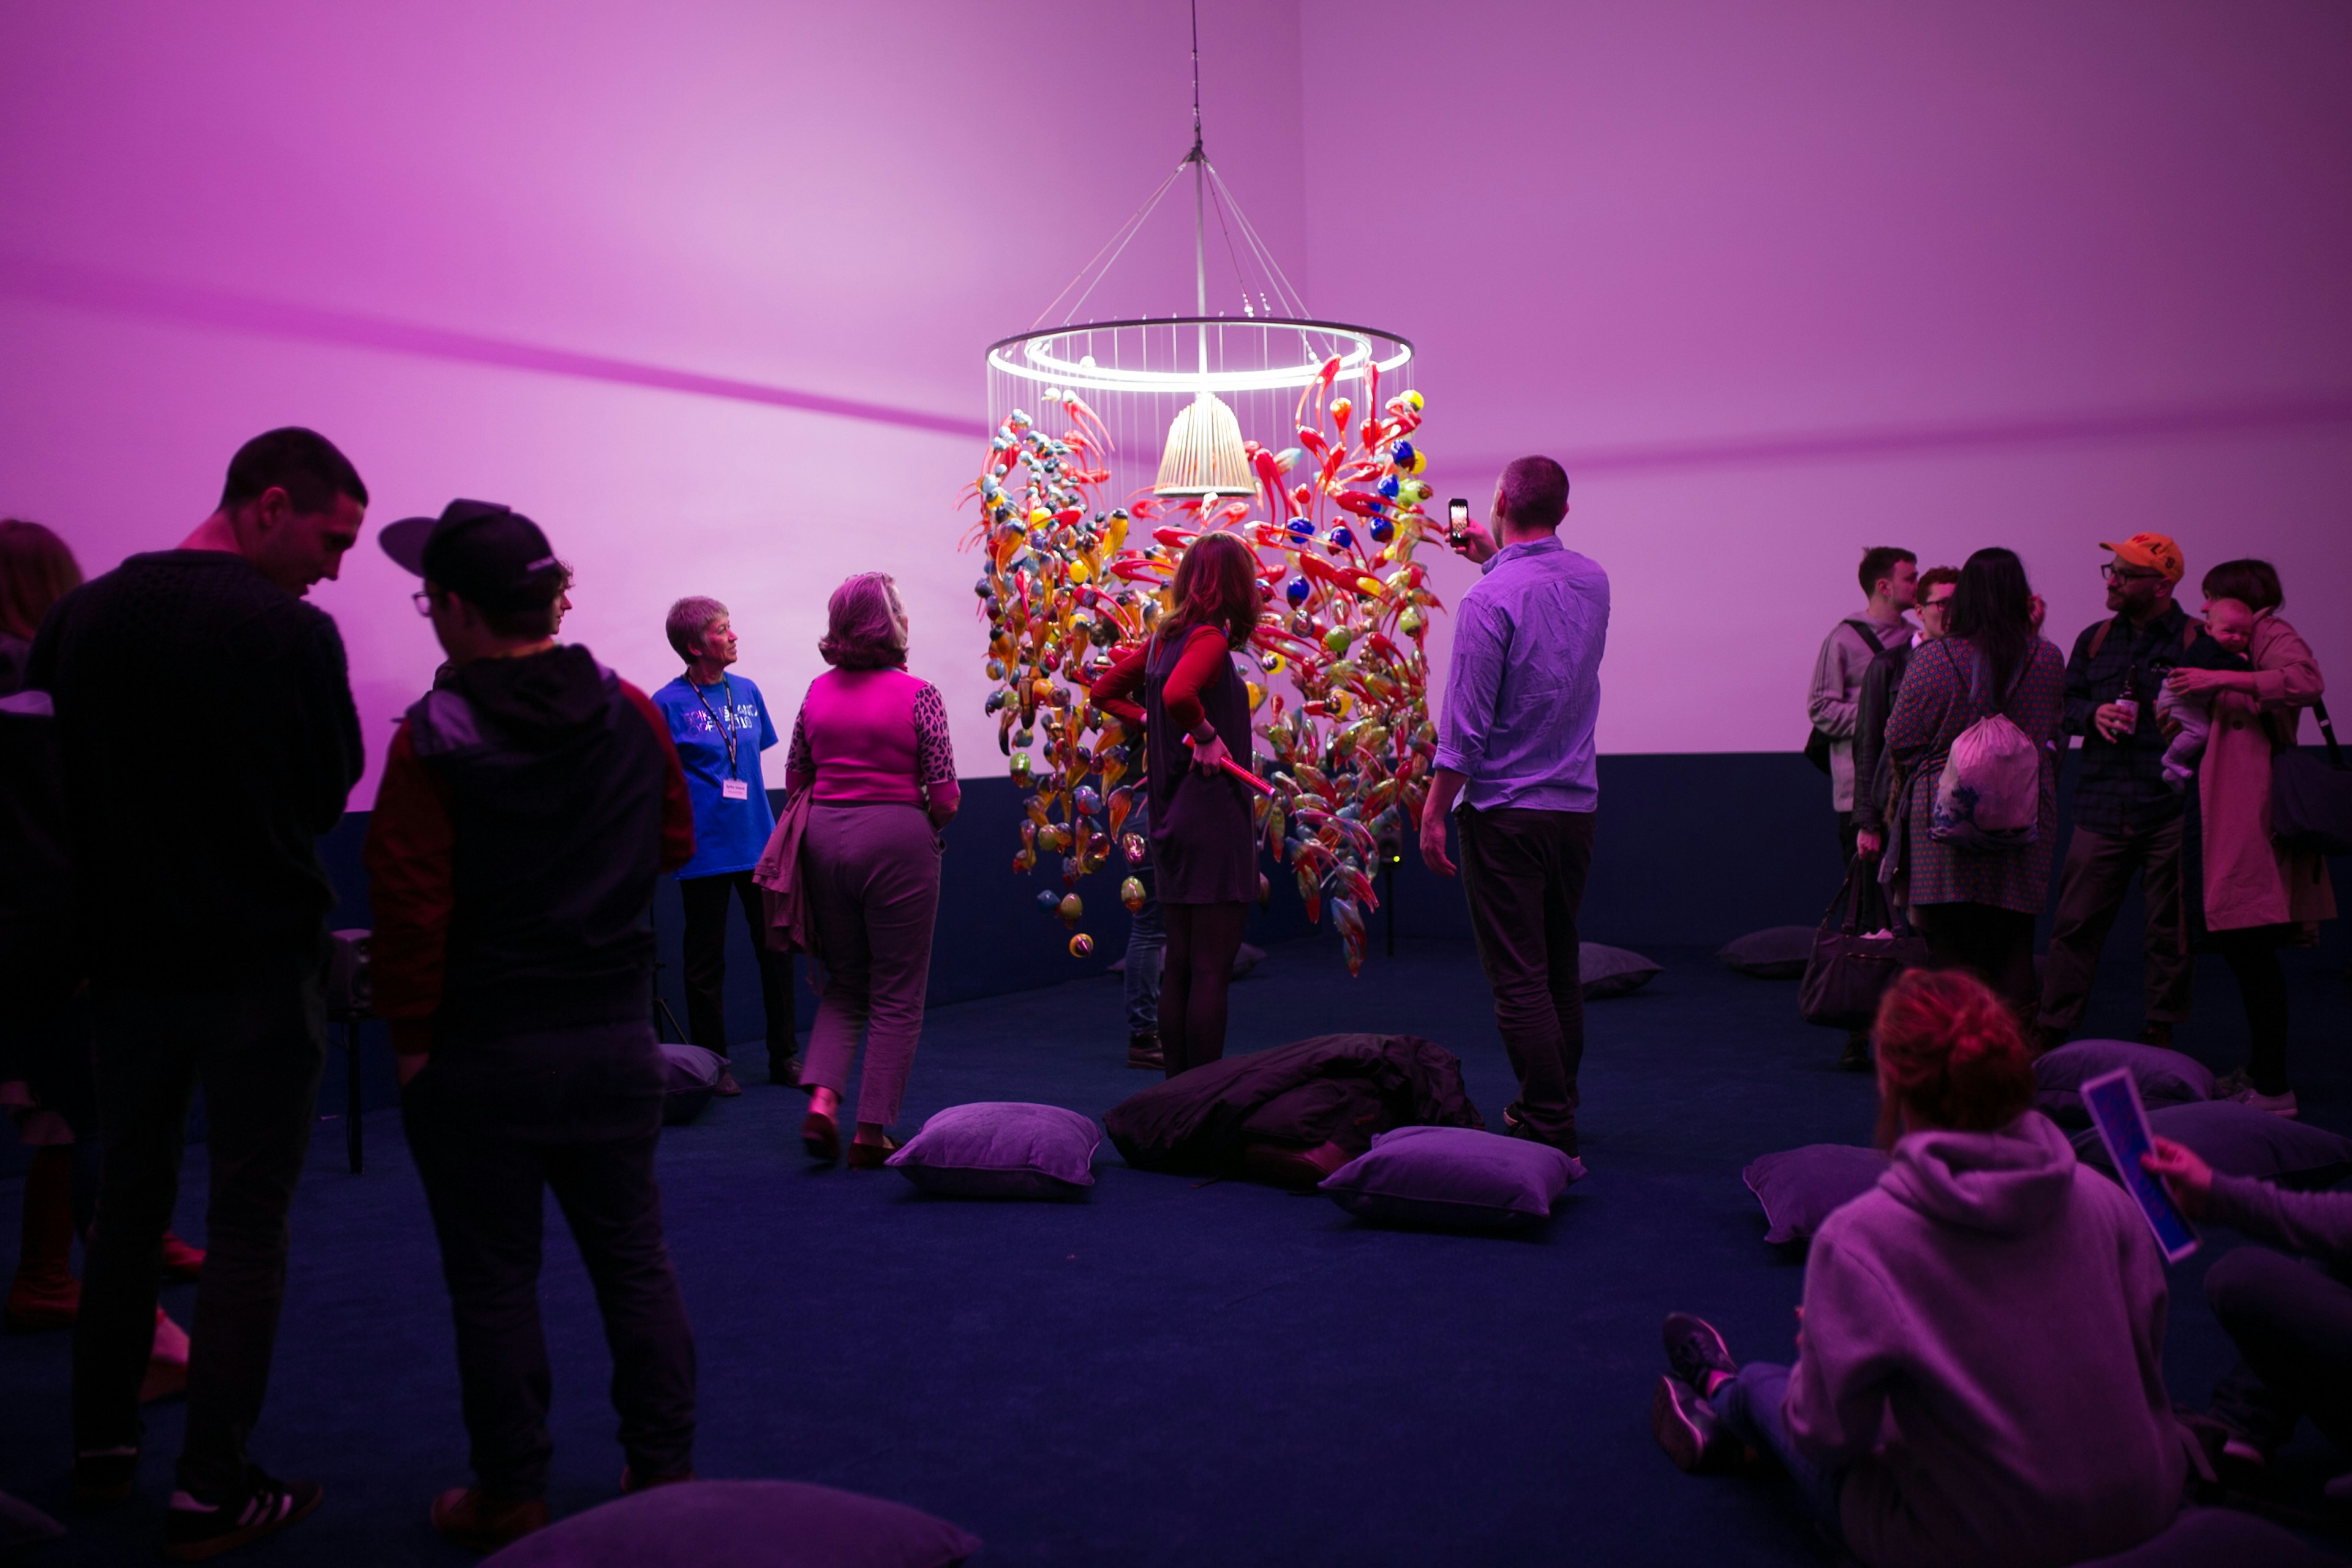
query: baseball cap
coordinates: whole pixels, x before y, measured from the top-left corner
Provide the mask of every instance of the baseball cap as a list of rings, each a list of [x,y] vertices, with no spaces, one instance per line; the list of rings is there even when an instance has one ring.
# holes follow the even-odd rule
[[[503,504],[456,499],[436,518],[415,517],[394,521],[378,531],[381,547],[397,564],[480,607],[496,611],[525,609],[550,598],[549,584],[563,569],[543,532],[533,521]]]
[[[2177,544],[2170,537],[2159,533],[2144,532],[2134,534],[2121,543],[2102,542],[2099,548],[2113,552],[2119,564],[2159,572],[2170,582],[2178,584],[2185,574],[2184,559]]]

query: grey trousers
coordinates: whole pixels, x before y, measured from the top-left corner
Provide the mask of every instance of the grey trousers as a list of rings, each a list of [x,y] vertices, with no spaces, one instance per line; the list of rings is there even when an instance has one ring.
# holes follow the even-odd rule
[[[803,847],[802,870],[813,907],[818,955],[825,973],[820,1005],[803,1068],[801,1086],[844,1092],[861,1033],[866,1037],[866,1055],[855,1120],[887,1126],[896,1121],[922,1022],[940,884],[940,842],[925,812],[913,805],[813,804]]]

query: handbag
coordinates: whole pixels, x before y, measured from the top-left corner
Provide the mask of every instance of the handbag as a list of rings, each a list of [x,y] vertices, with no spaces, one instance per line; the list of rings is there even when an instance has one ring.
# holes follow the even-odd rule
[[[2284,847],[2294,851],[2333,855],[2352,854],[2352,778],[2323,702],[2315,706],[2315,713],[2326,744],[2326,762],[2295,746],[2280,750],[2273,757],[2273,835]]]
[[[1924,966],[1929,958],[1925,939],[1915,934],[1901,915],[1894,916],[1884,934],[1863,934],[1860,929],[1864,891],[1877,892],[1876,878],[1863,871],[1867,858],[1858,856],[1850,863],[1844,881],[1822,918],[1799,990],[1799,1016],[1807,1023],[1851,1030],[1867,1029],[1873,1025],[1882,993],[1906,969]]]
[[[761,891],[763,910],[762,933],[767,946],[777,952],[814,952],[813,908],[805,889],[800,852],[809,817],[813,790],[805,786],[789,796],[751,876]]]

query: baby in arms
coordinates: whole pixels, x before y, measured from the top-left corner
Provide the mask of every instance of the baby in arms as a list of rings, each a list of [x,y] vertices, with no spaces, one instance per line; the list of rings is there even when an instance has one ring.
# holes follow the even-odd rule
[[[2257,615],[2239,599],[2221,598],[2209,603],[2204,630],[2181,656],[2175,668],[2247,672],[2252,668],[2243,655],[2249,645]],[[2169,787],[2183,792],[2193,778],[2209,737],[2213,693],[2177,695],[2167,683],[2158,687],[2156,706],[2159,718],[2169,716],[2179,726],[2162,758],[2162,772]]]

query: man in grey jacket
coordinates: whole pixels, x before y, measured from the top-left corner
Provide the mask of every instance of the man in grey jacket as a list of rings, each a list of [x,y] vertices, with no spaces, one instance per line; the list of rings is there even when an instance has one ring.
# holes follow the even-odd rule
[[[1854,803],[1854,737],[1858,700],[1865,669],[1884,648],[1907,640],[1916,628],[1904,618],[1916,601],[1916,557],[1910,550],[1883,545],[1866,549],[1861,560],[1857,579],[1867,598],[1861,616],[1842,620],[1826,636],[1817,655],[1808,694],[1808,716],[1814,730],[1828,741],[1828,763],[1843,859],[1850,862],[1855,851]]]

